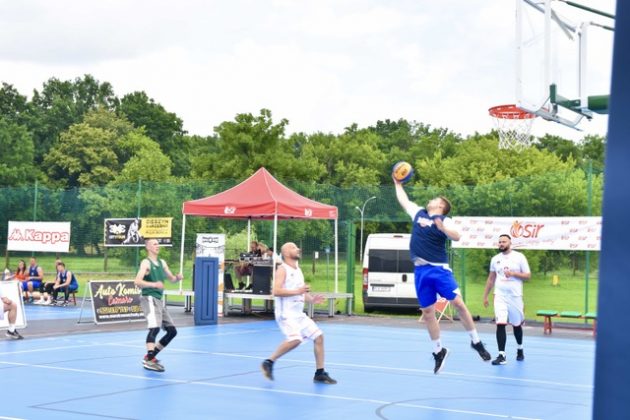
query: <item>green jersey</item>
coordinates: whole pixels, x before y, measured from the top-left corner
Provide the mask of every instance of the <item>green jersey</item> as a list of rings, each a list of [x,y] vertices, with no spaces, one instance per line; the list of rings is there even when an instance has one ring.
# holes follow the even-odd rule
[[[162,264],[162,260],[158,258],[157,265],[151,260],[147,258],[149,265],[150,269],[148,273],[144,276],[143,280],[149,282],[162,282],[164,283],[167,279],[167,275]],[[163,289],[148,287],[144,287],[146,288],[142,288],[141,296],[152,296],[158,299],[162,299],[163,295]]]

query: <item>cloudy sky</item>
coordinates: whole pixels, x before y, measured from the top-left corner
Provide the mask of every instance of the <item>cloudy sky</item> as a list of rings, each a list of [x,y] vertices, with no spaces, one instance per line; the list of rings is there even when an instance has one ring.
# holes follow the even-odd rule
[[[71,79],[87,74],[112,84],[118,96],[141,90],[179,116],[190,134],[209,135],[221,121],[232,120],[237,113],[257,113],[262,107],[272,110],[275,121],[289,119],[288,131],[312,133],[318,131],[338,133],[354,122],[363,128],[379,120],[404,118],[452,130],[463,135],[489,131],[493,126],[487,112],[489,106],[515,102],[514,16],[515,4],[512,0],[115,0],[104,1],[66,0],[0,0],[0,80],[11,84],[28,96],[50,78]],[[550,133],[577,140],[587,133],[606,134],[607,117],[598,116],[584,123],[582,132],[537,120],[532,131],[537,135]],[[612,35],[594,36],[593,57],[597,64],[596,88],[609,90]],[[614,14],[615,0],[581,0],[585,3]]]

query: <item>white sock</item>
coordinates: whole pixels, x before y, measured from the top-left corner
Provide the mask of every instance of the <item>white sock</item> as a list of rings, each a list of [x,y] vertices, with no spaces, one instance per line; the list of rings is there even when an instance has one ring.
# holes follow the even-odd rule
[[[476,329],[472,329],[474,330],[468,331],[468,332],[470,336],[473,343],[475,344],[479,342],[480,340],[478,333]]]
[[[9,332],[13,333],[15,330],[15,324],[9,324],[8,329]]]
[[[523,346],[522,344],[518,344],[517,347],[517,349],[522,350],[523,350]]]
[[[441,341],[439,338],[435,340],[432,340],[433,346],[433,352],[436,354],[440,352],[442,348]]]
[[[499,351],[499,355],[500,355],[504,357],[505,357],[506,353],[505,355],[505,351]]]

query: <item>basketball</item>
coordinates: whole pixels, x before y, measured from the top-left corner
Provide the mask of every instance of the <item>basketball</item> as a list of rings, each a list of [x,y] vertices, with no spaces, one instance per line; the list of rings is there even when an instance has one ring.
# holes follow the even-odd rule
[[[392,177],[397,181],[403,183],[407,182],[413,177],[414,171],[411,165],[407,162],[403,161],[400,161],[393,165],[392,172]]]

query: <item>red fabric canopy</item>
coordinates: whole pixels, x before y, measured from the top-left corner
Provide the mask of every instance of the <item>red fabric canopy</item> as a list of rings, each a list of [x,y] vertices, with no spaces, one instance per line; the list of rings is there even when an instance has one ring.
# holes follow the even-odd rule
[[[338,219],[338,208],[334,206],[320,203],[302,196],[286,187],[273,177],[265,168],[261,167],[256,173],[233,188],[209,197],[184,202],[182,213],[186,215],[240,219],[254,218],[261,219],[274,219],[275,214],[280,219]]]

